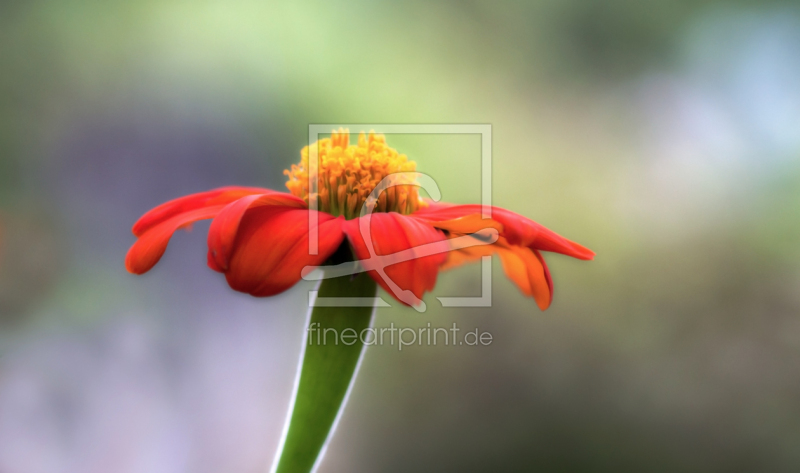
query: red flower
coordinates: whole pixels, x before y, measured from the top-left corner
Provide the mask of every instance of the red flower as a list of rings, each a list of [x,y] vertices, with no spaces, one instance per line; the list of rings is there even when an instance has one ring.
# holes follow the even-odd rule
[[[208,266],[224,275],[233,289],[256,296],[271,296],[287,290],[301,279],[301,271],[308,266],[320,266],[328,260],[346,239],[357,259],[367,264],[373,255],[386,256],[411,251],[411,257],[385,260],[377,266],[366,264],[369,274],[386,290],[405,303],[381,275],[381,270],[401,290],[411,292],[418,300],[435,286],[438,272],[492,254],[499,254],[506,274],[526,295],[533,297],[542,311],[550,305],[553,292],[552,280],[541,251],[554,252],[589,261],[595,256],[592,251],[555,233],[539,224],[507,210],[492,207],[490,220],[481,218],[481,206],[440,204],[420,200],[413,181],[407,179],[397,181],[370,203],[370,194],[386,176],[415,170],[414,163],[387,146],[382,135],[359,135],[359,145],[349,145],[349,133],[342,131],[313,145],[311,151],[319,156],[318,192],[308,195],[309,147],[303,150],[301,164],[287,171],[290,194],[259,188],[227,187],[178,198],[152,209],[135,223],[132,231],[138,238],[127,254],[126,267],[130,273],[141,274],[151,269],[163,255],[171,235],[177,230],[201,219],[213,219],[208,234]],[[456,238],[475,234],[488,228],[500,232],[493,244],[483,244],[476,239],[472,246],[455,245]],[[317,213],[318,254],[309,254],[310,212]],[[377,212],[362,216],[357,213],[365,203]],[[309,209],[309,201],[317,204],[319,211]],[[361,230],[362,223],[369,229],[368,234]]]

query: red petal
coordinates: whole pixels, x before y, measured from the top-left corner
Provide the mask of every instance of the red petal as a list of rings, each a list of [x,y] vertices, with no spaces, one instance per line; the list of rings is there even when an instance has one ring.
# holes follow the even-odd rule
[[[190,195],[171,200],[152,209],[142,216],[134,225],[132,229],[134,235],[140,236],[149,229],[179,214],[206,207],[225,205],[248,195],[276,193],[276,191],[258,188],[230,186]]]
[[[368,272],[372,278],[399,301],[410,305],[414,300],[393,289],[393,283],[398,290],[409,291],[418,299],[422,298],[424,292],[432,290],[435,285],[439,267],[446,259],[449,248],[444,235],[425,221],[393,212],[389,213],[375,213],[358,219],[347,221],[343,228],[359,259],[366,268],[376,268]],[[370,232],[368,236],[372,244],[376,256],[395,255],[388,258],[372,258],[368,245],[361,233],[360,225],[369,225]],[[396,254],[405,250],[410,250],[404,262],[402,254]],[[380,272],[385,270],[385,275],[392,281],[386,281]]]
[[[178,229],[199,220],[212,218],[223,209],[222,205],[213,206],[200,208],[176,215],[155,225],[148,228],[146,232],[142,233],[127,254],[125,263],[128,271],[135,274],[141,274],[146,272],[150,269],[159,261],[166,249],[172,234]]]
[[[210,251],[208,252],[207,253],[207,265],[213,270],[224,274],[224,270],[220,267],[217,264]]]
[[[503,224],[504,230],[501,235],[507,239],[509,244],[521,246],[539,250],[559,253],[583,260],[592,260],[595,253],[579,244],[571,241],[561,236],[541,225],[527,218],[510,211],[496,207],[492,207],[491,219]],[[415,217],[437,221],[442,220],[450,220],[474,214],[481,214],[481,205],[460,205],[448,206],[440,204],[435,207],[421,209],[413,214]]]
[[[208,239],[209,255],[209,265],[214,269],[220,271],[227,270],[236,237],[242,218],[248,210],[268,206],[279,206],[291,208],[305,208],[306,205],[304,201],[290,194],[274,192],[273,193],[247,196],[229,204],[215,217],[209,229]],[[213,259],[214,265],[210,264]]]
[[[254,208],[244,214],[239,223],[226,274],[227,281],[233,289],[256,296],[271,296],[289,289],[301,279],[301,270],[306,266],[317,266],[325,262],[338,247],[344,239],[341,227],[344,220],[325,213],[318,213],[319,229],[319,255],[308,255],[309,210],[267,206]]]

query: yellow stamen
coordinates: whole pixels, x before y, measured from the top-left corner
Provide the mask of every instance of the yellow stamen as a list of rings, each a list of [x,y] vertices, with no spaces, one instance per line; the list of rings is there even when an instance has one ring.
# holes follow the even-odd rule
[[[299,165],[293,165],[283,173],[288,176],[287,187],[292,194],[309,202],[318,202],[319,210],[350,219],[358,217],[366,199],[382,179],[390,174],[416,171],[416,163],[387,145],[384,135],[359,133],[358,145],[350,145],[349,131],[341,129],[329,138],[322,139],[301,151],[301,161]],[[425,205],[419,197],[415,180],[404,176],[398,176],[397,185],[390,187],[379,196],[375,211],[408,214]],[[309,197],[309,157],[315,149],[318,158],[317,175],[317,193]]]

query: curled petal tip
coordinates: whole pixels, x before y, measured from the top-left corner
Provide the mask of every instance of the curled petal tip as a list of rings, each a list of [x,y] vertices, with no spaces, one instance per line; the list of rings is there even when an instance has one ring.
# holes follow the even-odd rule
[[[133,274],[142,274],[148,271],[161,259],[174,232],[188,224],[199,220],[212,218],[221,210],[223,206],[213,206],[193,210],[173,217],[150,228],[141,235],[128,251],[125,263],[127,270]]]
[[[542,302],[538,301],[536,301],[537,306],[539,307],[541,311],[545,311],[550,307],[550,303],[551,301]]]
[[[141,270],[134,265],[133,259],[131,255],[131,251],[129,251],[125,259],[125,267],[128,272],[132,274],[137,275],[143,274],[147,270]]]

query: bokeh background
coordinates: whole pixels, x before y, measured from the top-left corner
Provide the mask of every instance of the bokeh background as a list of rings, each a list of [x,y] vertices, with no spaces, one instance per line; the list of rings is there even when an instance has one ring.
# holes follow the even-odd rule
[[[800,471],[800,4],[774,1],[629,0],[504,2],[148,1],[115,2],[6,0],[0,4],[0,473],[237,473],[264,471],[274,454],[289,399],[306,309],[306,282],[276,298],[258,299],[236,293],[205,265],[205,222],[175,236],[162,262],[149,274],[134,278],[122,266],[133,222],[147,209],[171,198],[223,185],[283,186],[282,170],[298,160],[311,123],[492,123],[494,204],[522,213],[598,252],[591,264],[551,255],[556,291],[554,306],[543,314],[508,281],[495,261],[493,308],[443,311],[432,296],[425,315],[403,307],[378,311],[377,326],[449,326],[490,331],[494,340],[489,347],[370,347],[351,400],[320,471],[327,472]],[[480,199],[478,137],[465,136],[388,136],[389,142],[435,176],[447,201],[468,202]],[[478,265],[441,275],[434,295],[472,295],[480,288]]]

